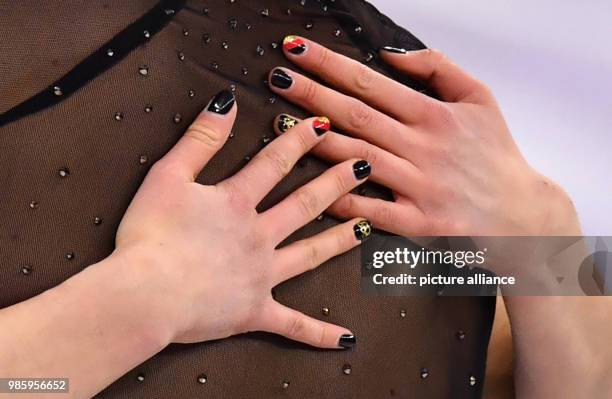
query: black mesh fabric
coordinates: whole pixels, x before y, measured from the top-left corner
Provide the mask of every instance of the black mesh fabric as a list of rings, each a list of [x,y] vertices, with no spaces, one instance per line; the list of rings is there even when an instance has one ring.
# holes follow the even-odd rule
[[[270,69],[278,65],[294,68],[284,57],[280,48],[285,34],[304,35],[420,90],[417,84],[395,74],[376,58],[377,49],[384,45],[417,49],[425,47],[420,41],[362,0],[317,1],[313,0],[189,0],[176,9],[168,23],[120,59],[59,100],[35,112],[24,112],[0,128],[0,307],[6,307],[41,293],[107,256],[113,249],[116,230],[123,214],[151,165],[172,147],[196,115],[217,91],[229,87],[235,90],[240,110],[232,138],[199,178],[201,183],[215,183],[232,174],[264,146],[264,137],[273,138],[272,119],[283,112],[305,117],[306,113],[272,94],[264,82]],[[318,318],[350,328],[360,340],[354,350],[340,352],[315,350],[274,335],[255,333],[216,342],[172,346],[130,372],[98,396],[102,398],[404,398],[480,398],[495,300],[484,298],[367,298],[360,294],[359,250],[355,250],[331,261],[316,270],[275,288],[278,301]],[[160,3],[153,0],[85,0],[0,1],[0,113],[7,112],[48,89],[61,78],[78,79],[70,72],[114,39],[134,41],[134,34],[118,36]],[[323,171],[328,165],[307,156],[290,176],[260,205],[263,210]],[[339,223],[327,216],[302,229],[292,239],[308,236]],[[369,184],[362,195],[390,198],[385,189]],[[350,376],[343,372],[344,365],[351,365]],[[59,169],[70,171],[67,177],[60,176]],[[198,382],[199,375],[206,375],[206,383]],[[323,307],[330,308],[329,316],[321,313]]]

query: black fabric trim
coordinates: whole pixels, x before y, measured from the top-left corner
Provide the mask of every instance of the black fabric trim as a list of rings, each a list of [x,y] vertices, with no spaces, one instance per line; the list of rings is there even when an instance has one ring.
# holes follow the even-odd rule
[[[132,51],[144,43],[164,28],[185,5],[186,0],[161,0],[157,5],[140,18],[134,22],[99,49],[84,60],[65,75],[41,92],[0,115],[0,127],[59,103],[65,100],[86,84],[116,64]],[[62,93],[61,97],[55,94],[55,87],[61,88]],[[112,57],[107,54],[110,48],[113,53]],[[145,36],[145,31],[149,32],[150,38]]]

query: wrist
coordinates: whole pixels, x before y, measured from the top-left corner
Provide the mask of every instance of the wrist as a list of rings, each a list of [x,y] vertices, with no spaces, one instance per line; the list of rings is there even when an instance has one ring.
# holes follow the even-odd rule
[[[126,339],[136,342],[142,352],[148,356],[155,354],[171,343],[172,337],[169,320],[168,306],[161,301],[162,294],[159,282],[148,277],[152,274],[146,270],[153,266],[154,258],[147,256],[144,251],[129,251],[115,251],[109,257],[85,270],[81,276],[76,276],[83,281],[74,288],[80,291],[79,297],[87,298],[84,304],[92,312],[98,315],[95,319],[101,331],[109,328],[120,329],[126,332]]]

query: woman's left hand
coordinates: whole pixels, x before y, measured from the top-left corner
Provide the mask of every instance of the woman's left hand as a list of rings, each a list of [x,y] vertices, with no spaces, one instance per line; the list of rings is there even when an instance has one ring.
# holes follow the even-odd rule
[[[380,51],[381,58],[400,72],[425,82],[439,96],[440,100],[427,96],[389,78],[360,63],[300,37],[290,36],[285,39],[284,50],[287,58],[305,70],[319,77],[335,89],[322,85],[294,71],[279,67],[272,71],[269,79],[272,90],[314,114],[327,114],[335,125],[353,137],[331,132],[313,151],[315,155],[333,162],[356,158],[367,159],[373,167],[372,180],[393,190],[395,202],[349,194],[340,199],[329,209],[330,213],[345,219],[361,216],[369,218],[376,227],[404,236],[461,235],[580,235],[580,229],[573,205],[561,188],[531,168],[521,154],[512,137],[494,97],[486,86],[472,77],[435,50],[407,51],[389,48]],[[279,116],[275,124],[277,134],[294,123],[291,116]]]

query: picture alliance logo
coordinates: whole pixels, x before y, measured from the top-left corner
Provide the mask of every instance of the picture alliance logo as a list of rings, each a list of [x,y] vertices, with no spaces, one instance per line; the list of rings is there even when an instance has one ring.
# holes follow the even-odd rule
[[[419,265],[452,265],[460,269],[465,267],[482,266],[486,261],[485,257],[487,249],[476,251],[451,251],[433,250],[422,248],[416,251],[405,248],[397,248],[393,251],[375,251],[373,254],[372,268],[380,269],[387,265],[408,265],[412,270]]]

